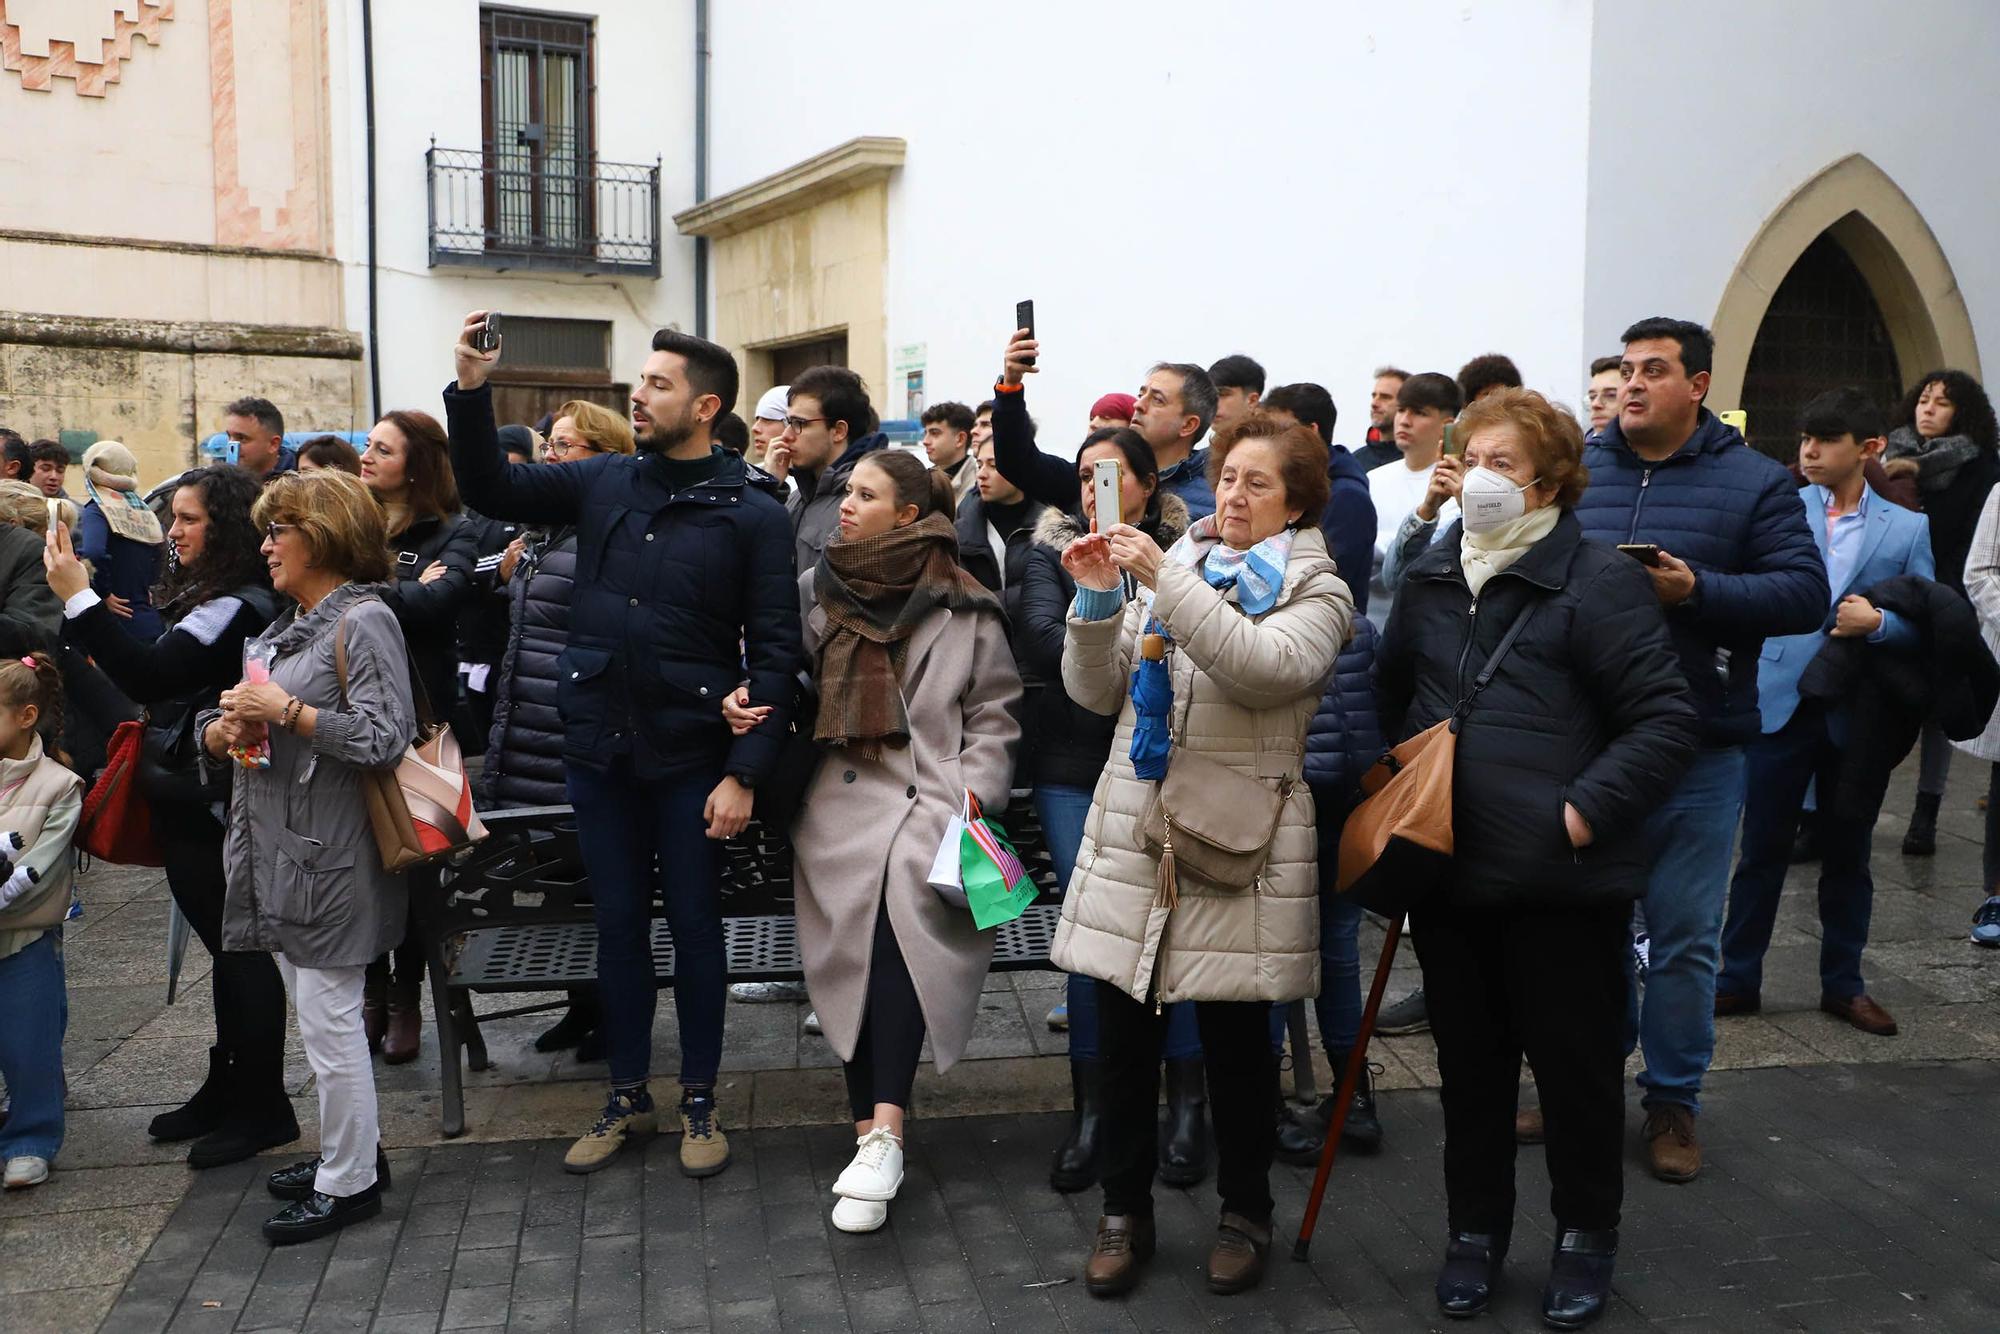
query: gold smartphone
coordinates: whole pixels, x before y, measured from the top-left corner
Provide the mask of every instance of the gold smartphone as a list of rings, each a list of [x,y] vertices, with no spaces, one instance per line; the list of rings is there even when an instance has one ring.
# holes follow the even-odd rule
[[[1122,491],[1121,460],[1113,458],[1094,462],[1092,480],[1096,518],[1093,531],[1100,533],[1122,521]]]
[[[1717,414],[1720,421],[1733,428],[1740,434],[1747,438],[1747,412],[1741,409],[1724,411]]]

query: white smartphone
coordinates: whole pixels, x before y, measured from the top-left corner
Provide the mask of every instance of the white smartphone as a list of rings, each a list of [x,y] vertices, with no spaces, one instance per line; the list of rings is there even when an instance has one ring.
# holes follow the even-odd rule
[[[1122,521],[1122,484],[1120,459],[1100,459],[1094,463],[1092,481],[1096,517],[1094,531],[1101,533]]]
[[[48,516],[48,530],[55,533],[61,524],[61,499],[50,497],[46,501]]]

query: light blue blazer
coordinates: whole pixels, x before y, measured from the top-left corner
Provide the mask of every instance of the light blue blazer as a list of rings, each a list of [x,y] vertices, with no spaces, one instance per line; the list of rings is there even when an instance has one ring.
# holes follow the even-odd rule
[[[1927,517],[1896,505],[1867,488],[1866,519],[1858,558],[1844,584],[1832,587],[1828,614],[1819,632],[1766,639],[1759,660],[1758,681],[1762,731],[1767,735],[1781,730],[1791,719],[1799,703],[1799,681],[1835,623],[1835,610],[1842,598],[1901,574],[1931,579],[1936,577]],[[1884,623],[1869,642],[1908,647],[1918,642],[1915,630],[1893,613],[1884,611]],[[1799,492],[1824,563],[1829,560],[1825,516],[1810,484]]]

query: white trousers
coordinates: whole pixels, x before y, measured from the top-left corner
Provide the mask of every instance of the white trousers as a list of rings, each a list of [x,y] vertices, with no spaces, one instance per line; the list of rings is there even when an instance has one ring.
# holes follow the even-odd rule
[[[314,1185],[319,1192],[338,1197],[352,1196],[374,1184],[380,1131],[372,1064],[362,1018],[365,967],[359,966],[322,969],[295,967],[281,953],[275,957],[295,1007],[309,1063],[314,1073],[320,1108],[320,1165]]]

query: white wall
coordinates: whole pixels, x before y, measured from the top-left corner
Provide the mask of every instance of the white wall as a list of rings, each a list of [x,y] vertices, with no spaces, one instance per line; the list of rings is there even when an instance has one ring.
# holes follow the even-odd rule
[[[536,0],[522,8],[595,16],[597,145],[602,161],[641,164],[662,158],[662,278],[591,277],[520,271],[503,274],[428,265],[428,217],[424,153],[434,135],[440,147],[478,149],[481,133],[478,5],[471,0],[439,0],[416,4],[378,2],[373,6],[378,180],[377,235],[383,406],[441,411],[439,392],[451,375],[450,347],[466,311],[491,307],[513,315],[613,320],[612,373],[619,380],[635,379],[656,329],[669,324],[693,327],[693,243],[673,232],[670,214],[693,203],[693,8],[690,0]],[[329,20],[334,106],[344,109],[336,125],[335,163],[337,250],[345,264],[348,323],[366,332],[365,178],[359,0],[334,0]]]
[[[1989,70],[2000,41],[2000,8],[1986,0],[1929,0],[1922,8],[1863,0],[1683,0],[1668,11],[1642,0],[1600,0],[1593,51],[1585,330],[1590,354],[1615,352],[1618,333],[1637,318],[1660,313],[1711,322],[1733,269],[1766,219],[1797,189],[1844,156],[1862,152],[1895,181],[1929,223],[1953,268],[1987,362],[2000,343],[2000,252],[1993,244],[1994,205],[2000,201],[2000,161],[1990,145],[1991,127],[2000,122],[2000,86]],[[1902,367],[1908,377],[1927,367]]]
[[[714,15],[712,188],[724,192],[861,133],[905,137],[910,151],[890,193],[889,345],[928,344],[928,396],[978,402],[994,379],[1016,299],[1035,299],[1046,368],[1029,392],[1050,449],[1073,444],[1097,393],[1135,388],[1154,359],[1209,361],[1236,350],[1256,355],[1276,381],[1317,379],[1335,394],[1343,440],[1363,431],[1370,369],[1381,360],[1450,373],[1472,355],[1495,349],[1514,355],[1528,378],[1576,399],[1590,9],[1586,0],[1410,0],[1392,5],[1302,0],[1228,7],[1196,0],[1083,4],[1028,0],[1002,7],[878,0],[807,10],[778,0],[727,0]]]

